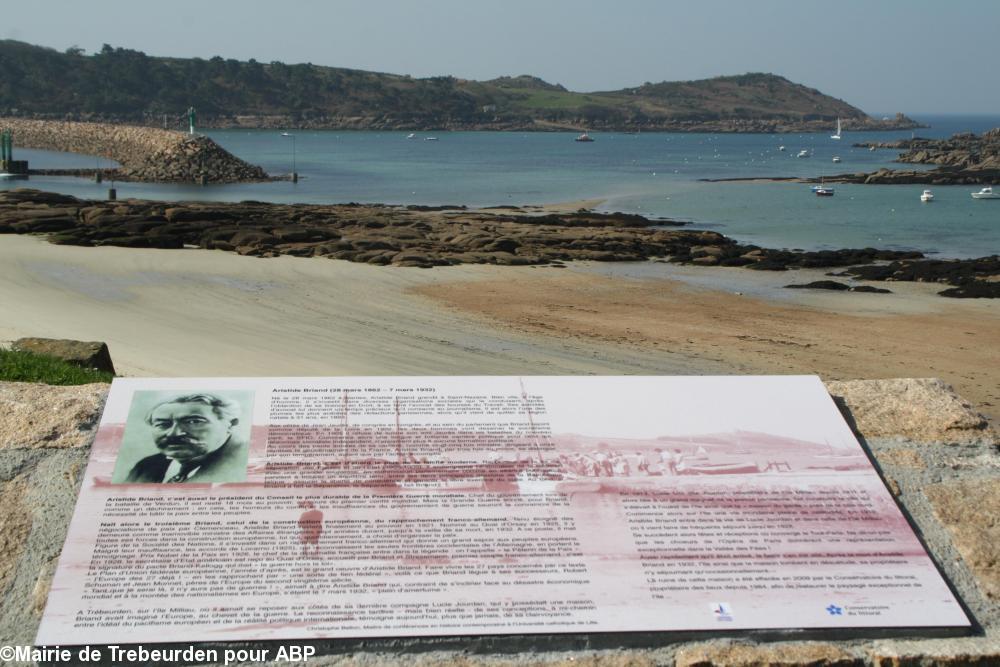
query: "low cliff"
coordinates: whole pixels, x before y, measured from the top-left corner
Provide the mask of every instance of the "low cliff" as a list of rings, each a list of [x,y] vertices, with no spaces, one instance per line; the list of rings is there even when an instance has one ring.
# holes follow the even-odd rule
[[[227,183],[260,181],[270,179],[265,171],[236,157],[207,137],[186,135],[180,132],[151,128],[109,124],[0,118],[0,128],[12,130],[15,147],[43,149],[100,156],[117,162],[122,167],[114,174],[118,179],[148,182],[188,182]]]

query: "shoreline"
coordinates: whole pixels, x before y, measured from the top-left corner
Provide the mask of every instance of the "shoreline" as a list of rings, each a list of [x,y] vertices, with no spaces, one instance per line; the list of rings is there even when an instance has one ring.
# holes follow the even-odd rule
[[[715,231],[685,228],[691,223],[624,213],[599,213],[590,209],[601,202],[600,198],[526,208],[506,206],[478,209],[450,206],[391,206],[380,204],[281,204],[262,202],[183,202],[129,199],[114,201],[79,199],[71,196],[28,189],[0,190],[0,234],[46,234],[52,243],[63,245],[177,249],[201,248],[262,257],[325,257],[367,264],[427,268],[468,264],[489,264],[511,266],[563,266],[572,261],[630,262],[658,259],[672,263],[745,268],[749,270],[782,272],[795,268],[842,269],[834,276],[872,280],[933,282],[948,286],[939,293],[947,297],[1000,298],[1000,256],[932,261],[919,252],[855,248],[813,251],[775,249],[740,243]]]
[[[945,300],[934,296],[934,284],[901,283],[888,295],[783,290],[782,283],[820,277],[822,270],[802,269],[783,274],[641,262],[628,265],[584,262],[567,267],[460,265],[429,271],[406,271],[354,263],[285,256],[265,260],[217,251],[55,246],[36,236],[0,236],[0,289],[5,295],[5,311],[0,320],[0,341],[32,336],[106,341],[120,373],[135,376],[582,374],[819,374],[824,380],[939,376],[995,419],[1000,417],[1000,304],[991,300]]]

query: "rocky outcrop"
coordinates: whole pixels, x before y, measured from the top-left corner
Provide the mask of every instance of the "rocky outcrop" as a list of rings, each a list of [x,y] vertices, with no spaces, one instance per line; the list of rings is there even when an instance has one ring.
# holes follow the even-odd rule
[[[381,265],[428,267],[459,264],[542,265],[577,260],[606,261],[635,261],[653,259],[704,266],[740,266],[755,270],[782,271],[792,268],[858,267],[849,274],[864,280],[905,280],[943,283],[972,292],[944,296],[1000,296],[992,277],[1000,274],[1000,260],[996,257],[975,260],[931,261],[918,252],[880,250],[871,248],[807,252],[769,249],[740,244],[716,232],[668,228],[685,224],[628,214],[603,214],[585,210],[557,215],[530,214],[522,209],[470,210],[447,207],[395,207],[380,205],[291,205],[254,202],[228,203],[174,203],[138,200],[112,202],[80,200],[70,196],[24,189],[0,192],[0,233],[46,233],[53,243],[70,245],[169,248],[199,247],[262,257],[285,255],[332,258]]]
[[[854,286],[836,281],[826,280],[822,280],[803,284],[793,284],[785,285],[785,288],[792,289],[815,289],[833,291],[844,291],[874,293],[891,293],[890,290],[868,286]]]
[[[959,298],[1000,298],[1000,281],[994,280],[1000,273],[1000,254],[969,260],[948,260],[904,259],[878,264],[868,264],[851,267],[837,275],[845,275],[864,280],[879,281],[928,282],[945,284],[953,286],[939,293],[943,296]]]
[[[116,374],[107,344],[99,341],[84,341],[61,339],[37,338],[22,338],[12,342],[11,349],[18,351],[58,358],[69,363],[83,368],[96,370]]]
[[[875,172],[825,177],[825,182],[835,182],[877,184],[920,184],[937,185],[960,184],[991,184],[1000,183],[1000,127],[979,135],[968,133],[956,134],[947,139],[930,139],[918,137],[891,142],[857,143],[855,147],[870,147],[905,151],[896,158],[899,163],[939,165],[937,169],[926,171],[881,169]]]
[[[0,118],[0,128],[12,129],[16,146],[60,151],[99,156],[117,162],[121,167],[110,171],[115,179],[148,182],[232,183],[270,180],[268,174],[261,168],[239,159],[221,147],[208,137],[187,135],[179,132],[145,127],[91,123],[27,120],[11,118]]]

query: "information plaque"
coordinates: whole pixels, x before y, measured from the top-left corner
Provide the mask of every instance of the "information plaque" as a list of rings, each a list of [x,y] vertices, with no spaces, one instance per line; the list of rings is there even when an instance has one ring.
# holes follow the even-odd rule
[[[817,377],[416,377],[117,379],[113,383],[36,641],[39,645],[366,637],[792,628],[969,628],[967,618]]]

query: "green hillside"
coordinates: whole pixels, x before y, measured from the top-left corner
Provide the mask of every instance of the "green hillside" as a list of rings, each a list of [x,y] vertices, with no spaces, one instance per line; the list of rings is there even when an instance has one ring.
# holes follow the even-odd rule
[[[178,126],[188,106],[196,106],[202,126],[281,126],[419,129],[442,128],[540,129],[580,127],[595,129],[696,129],[717,124],[721,130],[791,131],[810,124],[828,124],[841,117],[846,128],[869,129],[888,127],[846,103],[773,74],[748,74],[697,81],[652,83],[617,91],[577,93],[530,76],[506,77],[480,82],[446,76],[418,79],[405,76],[303,64],[245,62],[217,57],[206,60],[152,57],[138,51],[106,46],[90,56],[75,48],[64,52],[10,40],[0,41],[0,114],[29,117],[87,119]],[[908,119],[896,118],[892,127],[908,127]]]

